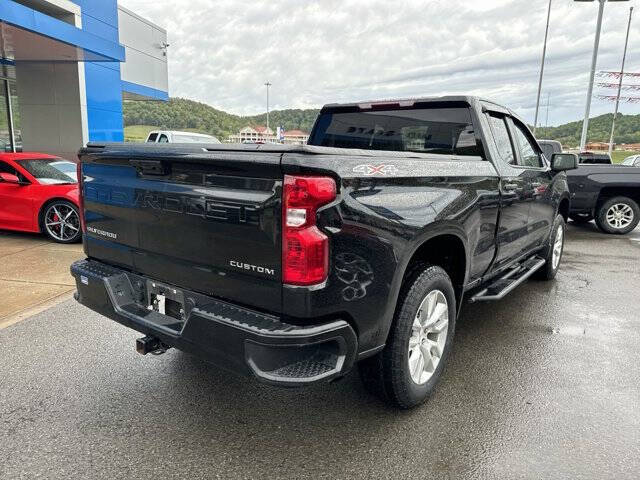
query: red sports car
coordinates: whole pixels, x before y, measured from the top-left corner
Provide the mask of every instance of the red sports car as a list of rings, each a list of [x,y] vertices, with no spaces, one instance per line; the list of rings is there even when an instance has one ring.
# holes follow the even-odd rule
[[[80,241],[82,234],[78,211],[79,195],[74,163],[50,155],[35,153],[0,153],[0,229],[45,233],[53,240],[60,243],[71,243]]]

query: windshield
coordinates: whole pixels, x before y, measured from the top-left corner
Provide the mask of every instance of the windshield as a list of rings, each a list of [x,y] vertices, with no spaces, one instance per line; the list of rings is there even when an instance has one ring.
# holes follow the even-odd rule
[[[50,158],[46,159],[30,159],[21,161],[20,165],[39,181],[39,183],[46,184],[76,183],[75,174],[73,177],[63,171],[59,168],[56,167],[62,164],[70,164],[74,166],[76,165],[71,162],[67,162],[57,158]]]
[[[333,147],[366,149],[481,156],[482,152],[476,141],[475,133],[468,106],[456,108],[419,108],[377,111],[333,112],[320,115],[309,144],[313,145]]]
[[[214,143],[218,144],[221,143],[216,137],[210,136],[202,136],[183,134],[173,134],[173,139],[174,143]]]
[[[633,166],[636,158],[635,156],[632,156],[625,158],[622,163],[622,165],[628,165]]]
[[[77,181],[77,167],[75,163],[66,161],[57,161],[59,162],[54,162],[50,164],[50,165],[68,175],[72,180]]]

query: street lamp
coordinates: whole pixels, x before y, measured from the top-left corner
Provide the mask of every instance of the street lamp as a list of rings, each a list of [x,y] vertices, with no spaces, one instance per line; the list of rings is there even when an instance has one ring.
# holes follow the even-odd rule
[[[613,155],[612,154],[616,119],[618,112],[620,97],[624,75],[625,63],[627,52],[628,43],[630,30],[633,11],[634,7],[630,7],[628,23],[624,48],[620,75],[617,93],[615,106],[610,137],[609,142],[609,156]]]
[[[272,84],[268,81],[263,84],[266,86],[266,99],[267,103],[266,120],[266,125],[267,131],[269,128],[269,89]]]
[[[604,8],[606,1],[617,2],[630,1],[628,0],[597,0],[600,3],[597,19],[596,32],[592,57],[592,61],[586,101],[585,116],[584,116],[582,133],[580,143],[580,151],[584,151],[586,143],[592,95],[597,59]],[[573,0],[576,2],[592,2],[596,0]]]
[[[552,0],[549,0],[545,33],[544,43],[543,48],[541,65],[537,95],[536,108],[535,113],[534,128],[533,132],[535,137],[538,122],[538,118],[540,99],[542,83],[545,62],[547,43],[548,34],[550,18],[551,6]]]

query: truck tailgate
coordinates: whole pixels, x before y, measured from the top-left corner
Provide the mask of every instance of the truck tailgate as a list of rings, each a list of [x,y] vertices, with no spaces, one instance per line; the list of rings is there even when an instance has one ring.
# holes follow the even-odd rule
[[[163,152],[162,148],[150,149],[131,158],[125,150],[90,148],[81,152],[86,230],[84,243],[87,256],[129,269],[142,275],[180,287],[274,312],[281,312],[281,201],[282,177],[279,153],[227,151],[208,153]]]

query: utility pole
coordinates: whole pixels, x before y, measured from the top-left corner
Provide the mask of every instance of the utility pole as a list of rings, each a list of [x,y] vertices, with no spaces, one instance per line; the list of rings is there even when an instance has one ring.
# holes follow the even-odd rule
[[[547,96],[546,115],[545,128],[548,128],[548,120],[549,110],[550,96],[550,92],[548,92]]]
[[[540,71],[538,88],[537,95],[536,107],[534,124],[534,128],[533,132],[535,137],[538,122],[538,118],[540,99],[542,83],[545,62],[547,43],[548,34],[550,19],[551,6],[552,0],[549,0],[545,33],[543,48],[541,66]]]
[[[624,75],[625,62],[626,58],[629,36],[632,17],[633,9],[633,5],[629,11],[629,16],[624,49],[623,54],[621,69],[615,105],[614,113],[612,123],[611,133],[609,143],[609,156],[611,156],[613,148],[614,132],[615,128],[615,124],[619,106],[620,97]]]
[[[263,84],[266,86],[266,99],[267,103],[266,120],[266,128],[269,129],[269,89],[272,84],[268,81]]]
[[[602,23],[603,14],[606,0],[599,0],[599,8],[597,20],[596,32],[592,57],[591,69],[586,101],[585,116],[584,116],[582,133],[580,143],[580,151],[584,151],[585,149],[587,138],[590,110],[596,66]]]

